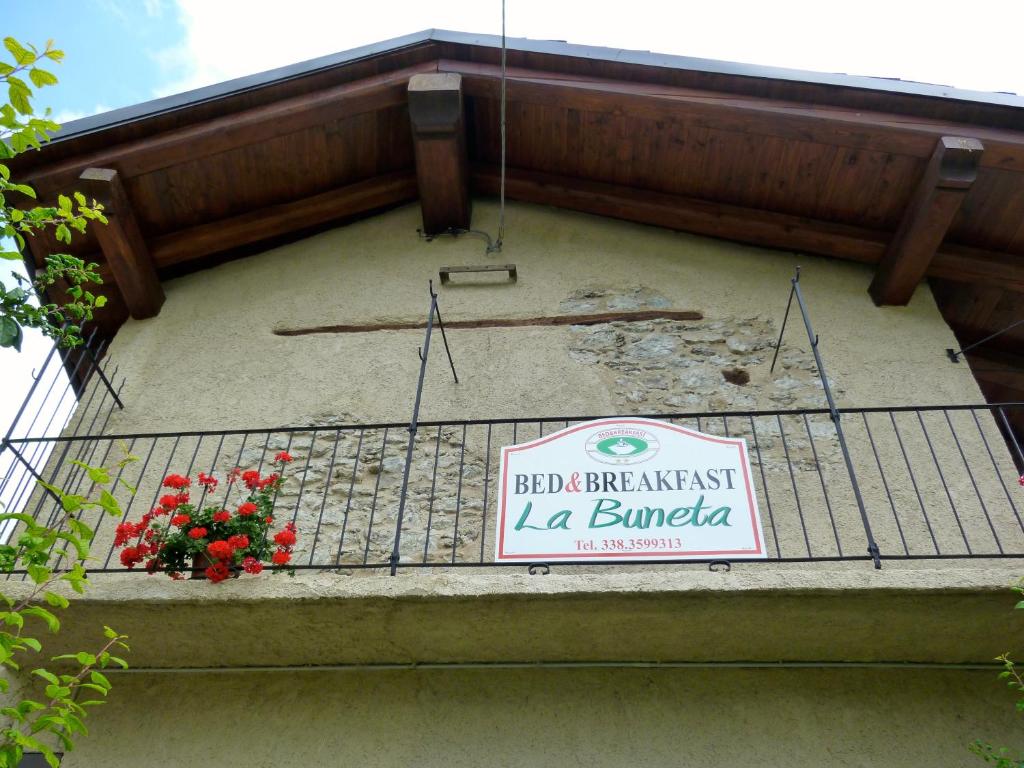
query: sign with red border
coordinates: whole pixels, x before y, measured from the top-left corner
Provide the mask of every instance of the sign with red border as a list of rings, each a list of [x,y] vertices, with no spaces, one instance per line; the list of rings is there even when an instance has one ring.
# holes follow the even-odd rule
[[[526,443],[501,448],[495,561],[499,562],[726,559],[765,559],[767,555],[745,439],[706,434],[662,421],[625,417],[582,423]]]

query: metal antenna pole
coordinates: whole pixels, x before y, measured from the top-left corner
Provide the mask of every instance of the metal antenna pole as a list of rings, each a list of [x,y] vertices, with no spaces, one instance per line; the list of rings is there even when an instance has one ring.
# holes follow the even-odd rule
[[[412,416],[408,429],[409,435],[400,496],[393,549],[390,559],[391,576],[396,575],[400,557],[400,547],[402,526],[407,496],[408,481],[413,458],[415,437],[418,430],[418,422],[423,388],[435,315],[440,325],[440,316],[437,300],[438,296],[433,290],[432,280],[427,284],[431,300],[427,321],[424,344],[418,352],[421,361]],[[445,346],[455,379],[458,384],[457,377],[442,325],[442,335],[445,340]]]
[[[867,550],[873,559],[876,570],[881,568],[880,551],[874,538],[845,437],[840,420],[840,413],[835,404],[824,365],[819,352],[819,338],[814,332],[799,283],[799,268],[791,281],[793,286],[791,296],[795,294],[804,323],[828,405],[831,419],[834,424],[846,467],[850,477],[853,490],[867,538],[868,546]]]

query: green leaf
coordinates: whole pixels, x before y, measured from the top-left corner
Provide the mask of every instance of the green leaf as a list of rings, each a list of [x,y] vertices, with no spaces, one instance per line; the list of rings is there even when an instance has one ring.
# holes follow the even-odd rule
[[[36,60],[36,56],[30,51],[23,47],[15,38],[8,36],[3,39],[3,43],[5,47],[12,55],[19,66],[30,65]]]
[[[45,70],[34,67],[29,72],[30,79],[35,86],[39,88],[51,85],[57,84],[58,80],[53,74]]]
[[[52,573],[51,569],[40,565],[30,564],[27,568],[28,573],[33,582],[38,585],[46,582],[50,577]]]
[[[102,687],[108,692],[112,686],[108,679],[103,674],[93,669],[90,673],[90,677],[92,682]]]
[[[52,613],[38,606],[31,606],[31,607],[23,609],[22,614],[38,617],[44,621],[47,625],[49,630],[54,633],[58,632],[60,628],[60,622]]]
[[[31,674],[34,674],[52,684],[59,684],[59,680],[56,675],[43,668],[39,668],[32,670]]]
[[[106,512],[112,515],[120,516],[121,512],[119,504],[114,496],[104,489],[100,495],[99,504]]]
[[[40,642],[34,638],[28,637],[21,637],[20,642],[27,646],[36,652],[41,652],[42,647]]]
[[[45,592],[44,597],[47,603],[52,606],[63,609],[67,608],[70,602],[63,596],[53,592]]]
[[[0,348],[13,348],[20,352],[23,336],[21,327],[16,320],[8,315],[0,316]]]
[[[95,306],[98,308],[102,308],[107,302],[107,297],[102,295],[96,296]],[[15,255],[20,258],[20,253]]]

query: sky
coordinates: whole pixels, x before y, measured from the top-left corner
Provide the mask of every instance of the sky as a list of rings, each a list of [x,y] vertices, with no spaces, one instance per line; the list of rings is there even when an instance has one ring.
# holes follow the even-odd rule
[[[1016,0],[962,2],[861,0],[857,4],[798,0],[748,1],[630,0],[624,4],[574,0],[506,0],[507,35],[829,72],[897,78],[977,90],[1024,93],[1024,67],[1021,62],[1019,36],[1024,24],[1024,4]],[[389,0],[377,3],[310,0],[51,0],[12,4],[3,11],[3,34],[42,46],[51,37],[67,58],[55,71],[61,84],[42,90],[35,104],[52,108],[59,123],[240,76],[430,28],[497,34],[501,31],[501,0]],[[0,349],[0,429],[8,423],[47,348],[43,339],[31,334],[21,354]],[[0,262],[0,281],[10,284],[10,262]]]

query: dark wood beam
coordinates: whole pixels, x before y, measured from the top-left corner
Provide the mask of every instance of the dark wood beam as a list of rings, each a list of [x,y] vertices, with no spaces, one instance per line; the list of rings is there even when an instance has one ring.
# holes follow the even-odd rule
[[[762,246],[824,255],[870,264],[878,263],[885,251],[889,235],[885,232],[803,217],[602,183],[511,168],[506,181],[506,195],[510,199],[552,206]],[[1024,293],[1024,258],[959,246],[944,245],[932,261],[928,274],[954,281],[989,285]],[[498,193],[499,169],[488,166],[474,166],[471,177],[475,191],[493,195]]]
[[[877,305],[904,305],[908,303],[917,285],[924,277],[955,216],[975,179],[984,148],[977,139],[945,136],[937,142],[931,158],[905,210],[900,224],[880,262],[868,291]]]
[[[114,146],[83,156],[29,170],[23,177],[24,183],[30,183],[42,193],[72,190],[79,174],[84,167],[116,166],[124,178],[128,178],[277,137],[342,118],[404,104],[409,78],[418,73],[436,70],[436,62],[430,62],[245,110],[198,124]]]
[[[463,111],[461,75],[448,73],[416,74],[410,79],[408,87],[408,103],[415,152],[417,175],[424,233],[430,235],[439,234],[452,229],[468,229],[470,225],[471,204],[468,186],[468,166]]]
[[[164,302],[165,296],[148,249],[140,230],[130,201],[117,171],[104,168],[88,168],[79,176],[80,187],[85,195],[96,200],[103,205],[108,224],[93,223],[93,228],[106,262],[132,318],[141,319],[155,316]]]
[[[207,255],[221,252],[253,243],[416,199],[417,194],[416,177],[411,171],[403,171],[362,181],[313,196],[266,207],[155,238],[150,244],[155,264],[162,269]]]
[[[1024,136],[1020,132],[893,114],[834,107],[637,82],[615,80],[511,67],[506,81],[509,101],[596,113],[636,116],[649,119],[685,121],[689,126],[907,155],[924,159],[930,156],[937,140],[946,135],[970,135],[984,142],[986,149],[983,166],[1024,172]],[[498,65],[442,59],[438,61],[438,71],[462,74],[465,95],[490,99],[498,99],[502,72]]]

